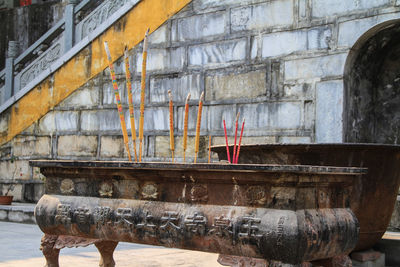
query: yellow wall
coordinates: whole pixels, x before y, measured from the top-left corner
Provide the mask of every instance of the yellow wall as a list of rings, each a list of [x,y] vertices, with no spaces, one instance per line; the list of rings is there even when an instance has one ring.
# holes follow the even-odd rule
[[[143,0],[123,17],[119,20],[84,49],[54,73],[24,96],[0,116],[10,115],[7,121],[7,132],[0,134],[0,145],[2,145],[30,126],[72,93],[98,74],[107,67],[107,62],[103,42],[107,41],[114,60],[122,56],[126,44],[130,50],[142,41],[146,30],[150,27],[150,33],[154,31],[160,26],[169,18],[189,3],[192,0]]]

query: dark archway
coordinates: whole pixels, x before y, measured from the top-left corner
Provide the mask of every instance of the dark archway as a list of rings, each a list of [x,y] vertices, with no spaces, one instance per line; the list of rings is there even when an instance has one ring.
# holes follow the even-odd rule
[[[400,19],[383,23],[371,29],[360,38],[352,49],[346,62],[344,78],[345,97],[344,106],[344,138],[346,142],[379,143],[400,144]]]

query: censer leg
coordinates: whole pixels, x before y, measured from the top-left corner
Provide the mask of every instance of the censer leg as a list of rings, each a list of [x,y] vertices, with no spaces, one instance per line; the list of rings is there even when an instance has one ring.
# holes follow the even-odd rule
[[[54,246],[58,237],[57,235],[50,235],[46,234],[42,237],[41,241],[41,245],[40,250],[42,250],[42,252],[46,259],[46,263],[45,267],[59,267],[59,255],[60,249],[55,249]]]
[[[110,241],[98,241],[100,242],[96,242],[95,245],[99,251],[101,255],[101,257],[99,265],[101,267],[113,267],[115,266],[115,262],[113,258],[113,253],[115,249],[118,244],[118,242]]]

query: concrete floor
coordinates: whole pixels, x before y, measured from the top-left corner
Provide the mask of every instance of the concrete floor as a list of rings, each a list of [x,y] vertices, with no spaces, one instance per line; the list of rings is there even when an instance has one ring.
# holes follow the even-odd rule
[[[116,262],[116,266],[167,267],[171,266],[192,267],[212,267],[223,266],[217,263],[218,254],[207,253],[159,247],[120,242],[114,254],[114,258]],[[5,222],[0,222],[0,266],[3,267],[41,267],[45,265],[45,260],[40,250],[39,250],[42,233],[37,225]],[[93,266],[98,266],[99,258],[99,254],[95,246],[91,245],[84,248],[66,248],[61,250],[60,257],[60,266],[88,267]]]

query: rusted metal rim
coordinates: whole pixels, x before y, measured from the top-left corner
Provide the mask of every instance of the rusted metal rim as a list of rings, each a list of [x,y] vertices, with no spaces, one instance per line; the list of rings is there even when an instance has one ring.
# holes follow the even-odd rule
[[[180,163],[154,162],[149,162],[137,163],[125,161],[75,161],[45,160],[30,160],[30,165],[34,167],[39,167],[82,168],[105,168],[109,169],[116,168],[120,169],[161,170],[191,170],[206,171],[210,170],[215,171],[224,171],[247,172],[251,171],[262,172],[285,172],[296,173],[319,174],[333,174],[331,173],[347,175],[358,174],[363,174],[367,173],[367,168],[349,167],[314,166],[308,165],[289,165],[267,164],[216,164],[200,163],[196,164]]]
[[[318,143],[313,143],[291,144],[281,143],[279,144],[259,144],[241,145],[241,150],[258,150],[261,148],[264,150],[289,147],[287,148],[293,149],[298,148],[306,151],[309,149],[338,149],[338,148],[346,150],[366,150],[364,149],[372,150],[376,149],[383,150],[387,150],[400,151],[400,145],[387,144],[369,143],[322,143],[324,144]],[[211,147],[212,152],[226,151],[226,145],[216,145]]]

